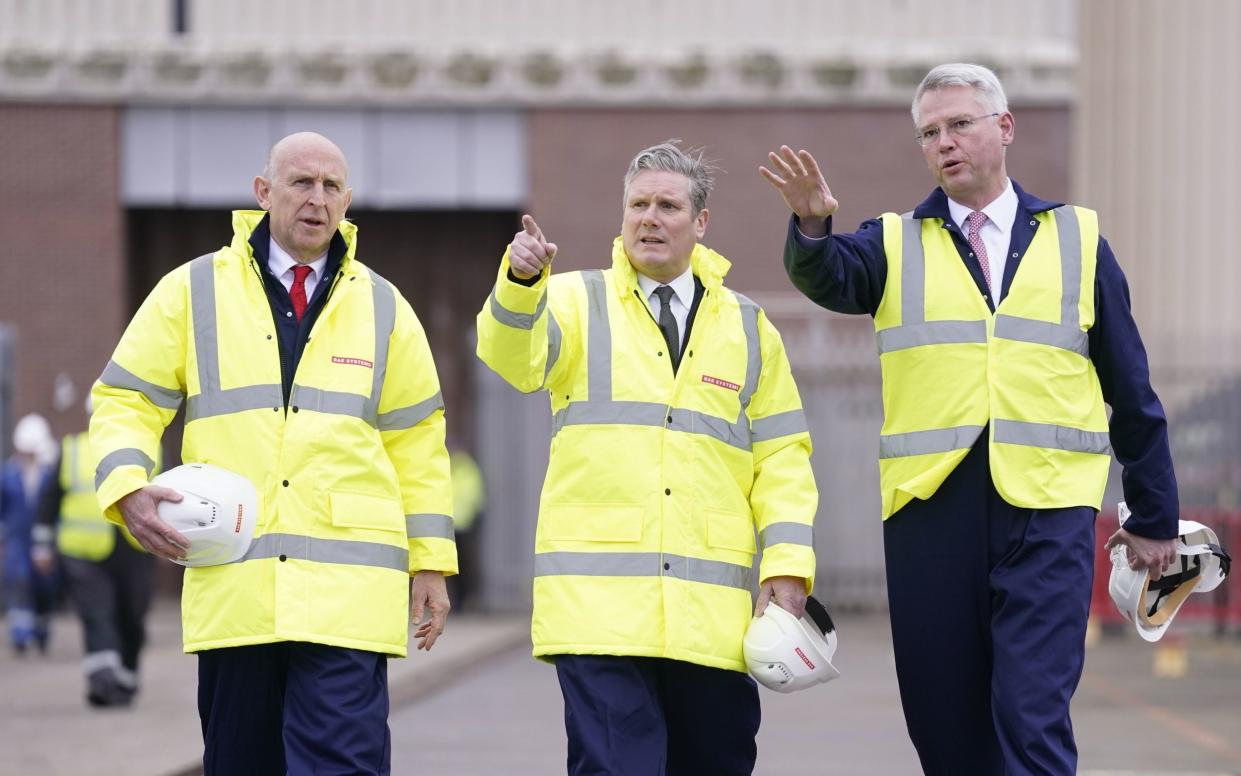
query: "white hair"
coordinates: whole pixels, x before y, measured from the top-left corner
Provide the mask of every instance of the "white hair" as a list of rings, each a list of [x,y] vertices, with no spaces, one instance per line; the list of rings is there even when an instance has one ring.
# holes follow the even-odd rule
[[[1000,81],[993,71],[981,65],[969,63],[951,63],[937,66],[926,75],[915,91],[912,103],[911,111],[915,127],[920,126],[919,103],[924,93],[950,87],[963,86],[975,88],[977,98],[987,112],[996,113],[1004,113],[1008,111],[1007,99]]]

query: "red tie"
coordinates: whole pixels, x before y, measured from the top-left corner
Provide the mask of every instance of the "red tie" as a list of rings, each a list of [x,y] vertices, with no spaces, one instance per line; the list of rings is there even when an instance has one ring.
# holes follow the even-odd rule
[[[979,233],[982,227],[989,218],[980,211],[973,211],[968,216],[968,229],[967,240],[980,264],[984,278],[989,291],[993,289],[990,273],[989,259],[985,245]]]
[[[299,323],[307,306],[307,300],[305,286],[305,280],[312,271],[310,266],[300,264],[293,267],[294,277],[289,293],[296,319]]]

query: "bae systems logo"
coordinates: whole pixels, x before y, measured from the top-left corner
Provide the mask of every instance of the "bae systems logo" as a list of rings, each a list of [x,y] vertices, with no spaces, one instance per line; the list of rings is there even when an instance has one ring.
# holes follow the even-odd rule
[[[810,661],[804,653],[799,647],[795,647],[795,651],[801,659],[811,670],[815,670],[815,665]]]
[[[704,374],[702,377],[703,382],[739,392],[741,386],[739,385],[719,378]]]
[[[240,533],[242,525],[243,518],[244,506],[239,504],[237,508],[237,515],[235,527],[235,533]]]
[[[367,360],[358,358],[339,356],[332,356],[331,361],[337,364],[346,364],[362,366],[368,368],[373,368],[373,363]]]

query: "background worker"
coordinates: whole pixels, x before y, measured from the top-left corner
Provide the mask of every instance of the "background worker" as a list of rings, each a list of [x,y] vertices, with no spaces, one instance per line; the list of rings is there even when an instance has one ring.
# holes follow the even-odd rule
[[[1132,564],[1159,573],[1173,556],[1179,505],[1163,409],[1150,385],[1146,355],[1129,307],[1127,284],[1091,210],[1036,198],[1008,178],[1005,161],[1016,123],[996,75],[977,64],[948,64],[932,69],[915,92],[912,108],[916,139],[939,187],[910,213],[868,220],[854,233],[832,233],[831,217],[839,205],[811,154],[782,147],[760,171],[793,211],[783,257],[791,281],[813,301],[836,312],[869,314],[874,318],[884,385],[880,465],[888,594],[898,678],[908,731],[927,774],[1073,774],[1078,760],[1068,708],[1082,671],[1085,632],[1093,571],[1094,521],[1103,495],[1112,449],[1122,465],[1125,495],[1135,514],[1107,542],[1129,546]]]
[[[186,401],[182,460],[214,464],[246,476],[257,488],[261,510],[250,550],[236,563],[186,570],[182,604],[185,650],[199,654],[199,708],[205,743],[206,774],[389,773],[387,656],[406,654],[411,590],[418,648],[430,649],[442,631],[449,607],[443,576],[455,572],[449,467],[439,382],[423,329],[401,293],[358,260],[357,227],[343,219],[351,199],[346,158],[332,141],[313,133],[296,133],[277,142],[253,188],[262,211],[236,211],[231,244],[176,269],[162,279],[133,318],[95,388],[89,443],[99,459],[98,500],[110,520],[123,522],[146,549],[168,560],[184,556],[185,538],[157,517],[156,503],[179,498],[175,491],[148,485],[161,432]]]
[[[49,463],[54,454],[55,442],[47,422],[40,414],[32,413],[21,417],[14,426],[12,439],[14,452],[0,470],[0,527],[3,531],[3,567],[4,601],[11,648],[18,655],[24,655],[32,647],[45,654],[48,648],[50,636],[50,615],[55,599],[55,567],[50,564],[37,568],[33,561],[35,540],[39,533],[37,514],[39,494],[46,484],[49,474]]]
[[[453,496],[453,522],[459,565],[462,572],[447,578],[449,596],[457,613],[461,613],[474,604],[473,600],[479,572],[480,560],[478,556],[478,526],[486,505],[486,490],[481,470],[467,449],[449,440],[449,449]]]
[[[146,639],[145,620],[151,601],[154,560],[123,526],[108,523],[96,501],[94,482],[97,459],[91,454],[86,431],[65,436],[48,484],[41,497],[38,517],[44,539],[36,543],[34,550],[35,567],[46,574],[52,570],[56,553],[60,556],[69,593],[82,624],[84,649],[82,664],[87,702],[94,707],[128,706],[138,691],[139,658]]]
[[[495,288],[478,316],[478,356],[521,392],[548,390],[553,414],[554,436],[536,532],[532,635],[535,655],[554,661],[564,698],[570,774],[750,774],[754,768],[759,714],[758,690],[743,661],[742,640],[753,613],[764,611],[770,599],[800,617],[816,566],[811,532],[818,496],[809,462],[811,441],[780,337],[760,307],[722,284],[730,262],[699,243],[706,231],[712,170],[700,153],[687,153],[671,142],[644,149],[632,160],[624,179],[622,234],[612,243],[611,269],[550,274],[556,249],[528,214],[502,259]],[[752,603],[756,527],[763,548],[758,604]]]

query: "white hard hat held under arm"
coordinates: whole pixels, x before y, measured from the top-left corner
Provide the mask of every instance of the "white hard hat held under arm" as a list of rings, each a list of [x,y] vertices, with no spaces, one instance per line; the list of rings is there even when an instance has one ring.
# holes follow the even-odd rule
[[[248,478],[225,469],[207,464],[193,463],[176,467],[155,477],[150,483],[178,491],[183,497],[181,502],[159,501],[158,517],[190,540],[185,559],[173,561],[188,567],[219,565],[239,560],[250,547],[257,518],[257,492]]]

